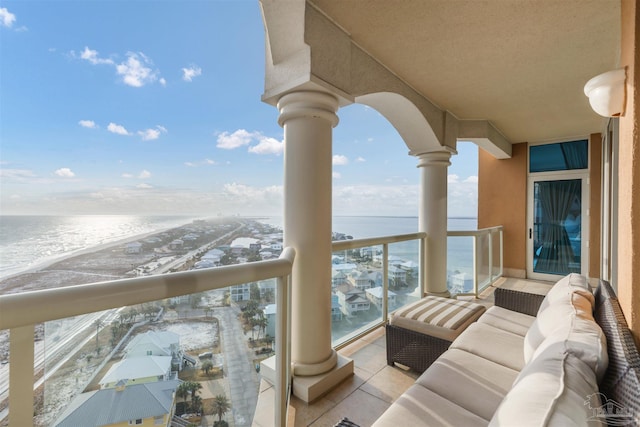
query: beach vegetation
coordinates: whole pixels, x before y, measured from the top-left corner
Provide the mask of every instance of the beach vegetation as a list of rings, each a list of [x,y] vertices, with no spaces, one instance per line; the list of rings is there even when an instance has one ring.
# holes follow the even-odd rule
[[[202,363],[201,368],[202,372],[203,371],[206,376],[209,376],[214,367],[213,362],[210,360],[206,360]]]
[[[213,409],[214,413],[218,416],[218,425],[222,426],[224,424],[220,424],[224,415],[231,409],[231,405],[228,399],[225,395],[220,394],[215,396],[213,405]]]

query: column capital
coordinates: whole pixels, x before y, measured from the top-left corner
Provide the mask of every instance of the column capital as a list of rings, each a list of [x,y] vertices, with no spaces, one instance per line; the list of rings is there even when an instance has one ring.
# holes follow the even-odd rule
[[[443,166],[447,167],[451,165],[450,159],[452,155],[457,154],[457,151],[451,148],[444,146],[442,150],[425,152],[421,153],[411,154],[418,158],[418,163],[417,167],[436,166]]]
[[[326,92],[312,91],[297,91],[286,94],[279,99],[277,105],[280,115],[278,119],[279,126],[283,126],[290,119],[303,117],[310,118],[321,118],[330,122],[333,128],[337,125],[339,120],[336,113],[339,106],[338,98]]]

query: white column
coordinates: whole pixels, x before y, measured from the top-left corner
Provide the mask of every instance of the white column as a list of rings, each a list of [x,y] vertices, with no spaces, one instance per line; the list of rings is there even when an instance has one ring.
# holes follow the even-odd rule
[[[426,294],[439,296],[450,297],[447,286],[447,168],[450,164],[450,158],[453,150],[418,153],[418,166],[421,170],[421,185],[419,215],[419,230],[427,233],[427,248],[426,253],[421,255],[425,258],[426,271],[424,277],[423,289]]]
[[[293,373],[297,376],[313,376],[328,372],[336,366],[337,356],[331,345],[331,270],[332,218],[332,128],[338,124],[338,101],[334,96],[321,92],[301,91],[285,95],[278,101],[279,123],[284,129],[285,150],[284,155],[284,245],[294,247],[296,252],[292,278],[292,353]]]

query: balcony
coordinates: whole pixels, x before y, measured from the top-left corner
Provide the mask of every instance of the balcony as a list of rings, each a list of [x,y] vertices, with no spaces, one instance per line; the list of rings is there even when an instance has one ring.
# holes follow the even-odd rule
[[[380,326],[340,349],[338,353],[355,361],[355,371],[354,375],[328,394],[311,404],[307,404],[296,397],[292,397],[288,410],[288,426],[332,426],[345,416],[362,427],[371,425],[406,389],[410,387],[418,376],[417,372],[396,366],[392,367],[386,364],[385,328]],[[503,277],[480,293],[476,301],[489,307],[493,304],[493,289],[500,287],[534,293],[546,293],[552,284],[545,282]],[[273,390],[264,380],[261,387],[260,405],[257,410],[253,425],[264,426],[272,425],[268,422],[271,412],[268,403],[273,402]]]
[[[341,293],[340,289],[351,289],[366,310],[351,310],[352,304],[343,299],[337,303],[332,327],[333,345],[342,355],[355,360],[355,374],[319,402],[309,406],[294,397],[287,413],[289,342],[289,278],[294,260],[293,250],[286,249],[280,259],[204,270],[153,276],[1,296],[0,328],[10,330],[11,355],[9,389],[9,419],[12,425],[49,425],[59,418],[66,404],[81,391],[116,388],[117,374],[108,375],[136,353],[129,335],[139,338],[147,331],[172,334],[162,328],[160,318],[172,316],[162,308],[162,301],[171,305],[187,304],[183,311],[172,311],[174,320],[200,335],[209,324],[215,331],[209,341],[196,340],[182,329],[183,346],[193,354],[184,353],[179,345],[167,345],[171,368],[159,374],[166,379],[176,379],[182,366],[199,363],[196,359],[212,358],[213,379],[205,378],[205,390],[200,394],[205,401],[223,393],[231,397],[233,417],[237,426],[251,421],[257,404],[255,424],[284,425],[286,415],[291,426],[315,420],[326,411],[317,408],[341,407],[343,398],[367,393],[382,399],[391,400],[416,378],[413,372],[386,367],[384,348],[384,325],[389,312],[421,297],[423,291],[420,285],[425,269],[424,252],[426,233],[417,233],[366,239],[333,242],[334,297]],[[276,303],[271,327],[275,330],[275,371],[271,381],[276,388],[262,380],[260,399],[257,395],[259,379],[257,362],[272,353],[263,348],[239,350],[235,338],[244,336],[251,343],[260,343],[253,336],[256,327],[251,328],[251,339],[236,320],[243,318],[238,306],[227,306],[223,297],[226,287],[276,278]],[[451,232],[458,238],[467,236],[473,256],[468,260],[475,277],[484,269],[482,260],[491,259],[493,235],[500,235],[500,227],[486,230]],[[127,374],[127,386],[148,381],[149,374]],[[188,307],[194,295],[205,295],[206,301],[200,308]],[[498,279],[499,273],[489,273],[484,287]],[[43,396],[35,402],[37,417],[33,420],[34,396]],[[454,264],[456,271],[467,267]],[[455,251],[461,250],[461,245],[452,245]],[[6,417],[8,410],[3,407],[2,416]],[[477,295],[490,303],[486,295]],[[276,389],[280,398],[273,400]],[[265,402],[269,402],[265,419]],[[110,384],[106,377],[116,378]],[[473,293],[479,289],[476,282]],[[45,326],[36,328],[43,321]]]

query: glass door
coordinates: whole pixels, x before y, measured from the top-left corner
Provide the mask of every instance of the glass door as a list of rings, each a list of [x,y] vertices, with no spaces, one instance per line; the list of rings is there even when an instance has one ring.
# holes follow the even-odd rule
[[[529,188],[530,195],[529,200],[528,259],[527,268],[528,277],[540,279],[555,280],[559,277],[573,272],[585,274],[587,266],[585,228],[589,221],[582,221],[587,211],[585,205],[585,178],[581,177],[570,178],[546,176],[538,178],[530,177]]]

